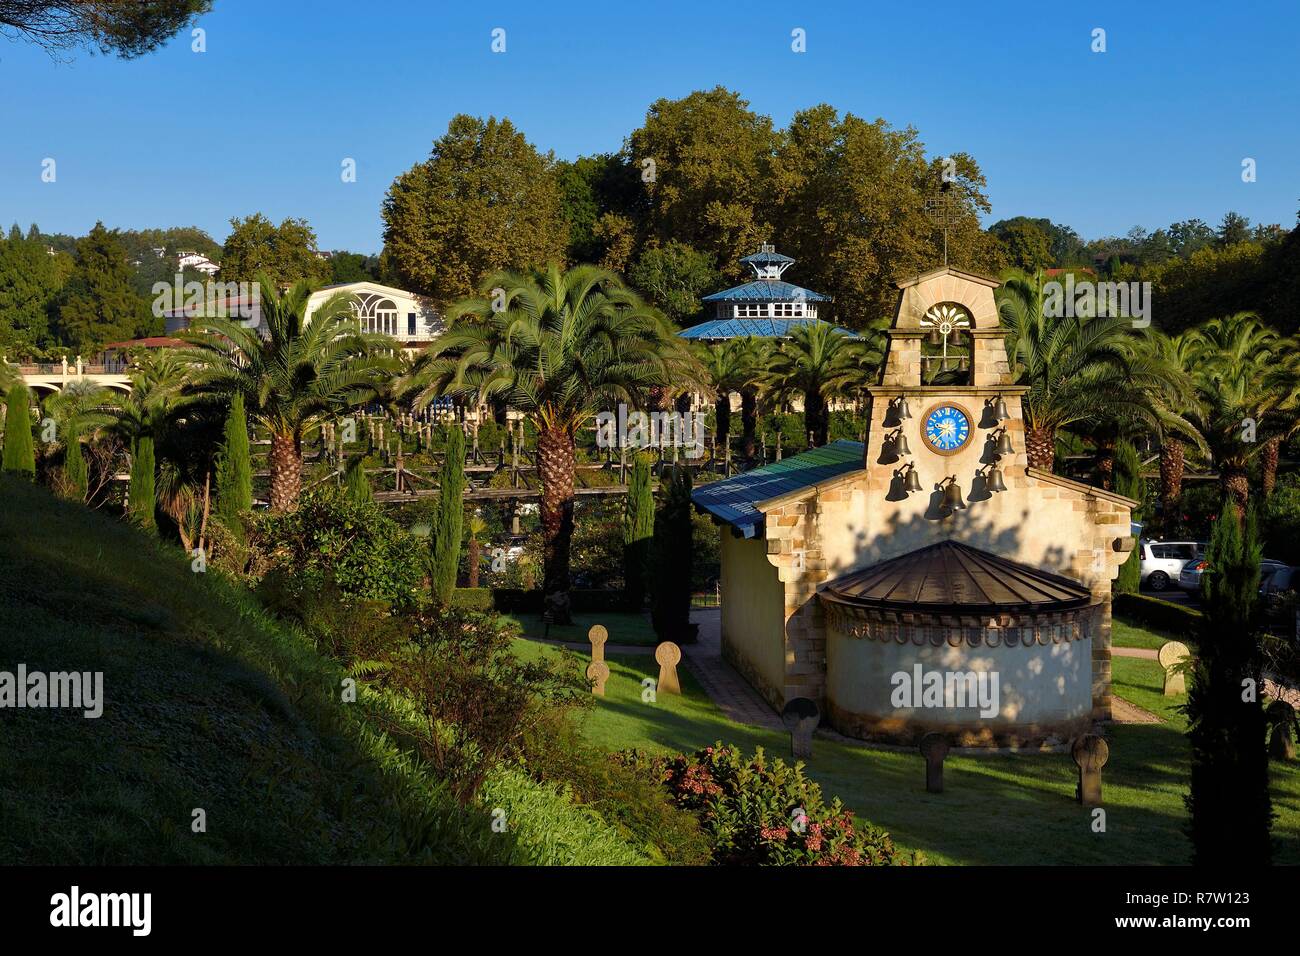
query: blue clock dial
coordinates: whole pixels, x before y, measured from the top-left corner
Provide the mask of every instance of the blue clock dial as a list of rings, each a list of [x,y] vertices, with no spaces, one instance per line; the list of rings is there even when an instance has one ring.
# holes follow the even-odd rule
[[[956,406],[948,404],[941,404],[928,412],[923,421],[923,436],[926,442],[933,450],[943,454],[951,454],[961,449],[969,441],[971,434],[970,419],[964,410]]]

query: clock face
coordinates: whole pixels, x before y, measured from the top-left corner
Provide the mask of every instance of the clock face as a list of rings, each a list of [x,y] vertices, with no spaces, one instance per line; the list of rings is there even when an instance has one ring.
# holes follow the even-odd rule
[[[922,423],[923,439],[933,451],[946,455],[955,453],[967,444],[971,436],[971,423],[967,411],[953,404],[945,403],[936,406],[927,412]]]

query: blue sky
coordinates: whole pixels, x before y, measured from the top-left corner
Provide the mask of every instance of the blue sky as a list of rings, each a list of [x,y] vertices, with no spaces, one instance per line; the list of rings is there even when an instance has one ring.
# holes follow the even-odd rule
[[[188,33],[135,62],[81,54],[59,63],[31,44],[0,39],[0,220],[82,235],[98,218],[117,228],[196,224],[223,240],[232,215],[305,216],[317,230],[322,248],[377,252],[381,246],[380,204],[391,179],[423,158],[456,112],[510,117],[538,147],[564,158],[618,148],[652,101],[722,84],[783,126],[796,110],[821,102],[899,126],[914,125],[932,155],[961,149],[974,155],[988,178],[994,219],[1026,214],[1070,224],[1086,238],[1198,216],[1214,224],[1231,208],[1256,221],[1293,225],[1300,200],[1300,75],[1295,62],[1300,5],[1292,3],[815,3],[646,2],[455,4],[417,0],[220,0],[202,21],[208,51],[195,54]],[[339,164],[349,156],[357,161],[358,182],[342,183]],[[491,53],[491,30],[506,29],[506,53]],[[807,53],[791,52],[792,29],[806,30]],[[1257,182],[1241,182],[1244,157],[1257,160]],[[57,182],[41,182],[41,162],[57,161]],[[1090,51],[1096,27],[1106,29],[1106,53]]]

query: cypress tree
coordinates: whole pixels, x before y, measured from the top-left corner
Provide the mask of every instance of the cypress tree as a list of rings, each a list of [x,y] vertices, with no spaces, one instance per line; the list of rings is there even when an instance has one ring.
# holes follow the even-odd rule
[[[645,455],[638,455],[634,458],[623,517],[623,566],[625,594],[629,608],[640,612],[644,606],[647,574],[654,531],[654,504],[650,458]]]
[[[77,435],[73,434],[66,437],[64,460],[62,471],[64,488],[64,493],[70,500],[84,502],[88,487],[88,470],[81,449],[81,444]]]
[[[1146,490],[1145,481],[1141,475],[1141,460],[1134,446],[1128,440],[1121,440],[1116,443],[1114,463],[1115,489],[1117,493],[1141,502],[1145,501]],[[1141,561],[1140,548],[1135,547],[1119,570],[1115,586],[1117,593],[1135,593],[1139,590],[1141,575]],[[1132,515],[1132,521],[1141,522],[1144,515],[1144,508],[1135,508]]]
[[[1267,865],[1271,860],[1270,831],[1272,819],[1266,743],[1267,720],[1260,699],[1263,666],[1259,635],[1258,596],[1261,551],[1253,511],[1246,515],[1244,529],[1239,525],[1233,501],[1225,498],[1206,553],[1207,568],[1202,578],[1203,614],[1188,700],[1183,709],[1188,719],[1187,735],[1191,746],[1191,782],[1185,802],[1190,815],[1187,831],[1192,843],[1194,865],[1245,867]]]
[[[129,519],[140,528],[151,531],[156,530],[155,511],[155,466],[154,439],[150,436],[141,436],[136,440],[130,473],[129,490]]]
[[[217,511],[223,522],[228,528],[235,530],[241,527],[240,514],[252,510],[252,478],[250,450],[243,396],[237,394],[232,398],[230,410],[225,422],[222,453],[217,463],[216,476]]]
[[[655,516],[653,545],[654,567],[652,582],[652,625],[660,639],[680,643],[693,640],[689,619],[690,611],[690,592],[693,552],[691,512],[691,478],[688,468],[674,465],[666,479],[663,500]]]
[[[372,488],[365,473],[364,458],[360,455],[356,455],[346,466],[344,480],[344,491],[351,500],[359,504],[371,503],[374,501]]]
[[[35,475],[35,459],[28,389],[23,383],[17,383],[10,390],[6,398],[6,415],[2,467],[4,472],[33,480]]]
[[[458,426],[448,426],[443,467],[439,479],[439,499],[431,530],[431,578],[434,597],[444,603],[448,603],[455,588],[459,564],[463,523],[464,463],[464,434]]]

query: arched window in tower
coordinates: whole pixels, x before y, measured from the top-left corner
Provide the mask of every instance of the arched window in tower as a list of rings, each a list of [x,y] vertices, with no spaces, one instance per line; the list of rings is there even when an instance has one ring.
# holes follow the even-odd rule
[[[918,324],[927,333],[922,341],[922,385],[972,385],[972,338],[970,333],[973,323],[969,311],[957,303],[945,302],[929,307]]]

